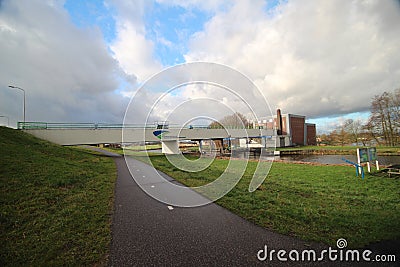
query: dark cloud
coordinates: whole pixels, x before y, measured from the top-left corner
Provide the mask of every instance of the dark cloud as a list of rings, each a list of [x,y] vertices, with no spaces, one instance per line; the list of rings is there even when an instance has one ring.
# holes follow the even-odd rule
[[[26,89],[27,115],[27,120],[58,121],[122,121],[126,103],[122,96],[114,93],[119,84],[118,78],[126,76],[119,67],[117,61],[111,56],[98,28],[77,28],[72,22],[60,2],[56,1],[49,1],[3,1],[0,11],[0,72],[0,113],[8,114],[13,121],[21,119],[21,104],[22,98],[18,96],[19,92],[7,88],[9,83]]]

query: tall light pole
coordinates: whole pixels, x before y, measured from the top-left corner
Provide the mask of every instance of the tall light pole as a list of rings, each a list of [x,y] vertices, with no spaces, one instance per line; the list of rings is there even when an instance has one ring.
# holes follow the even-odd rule
[[[8,116],[0,115],[0,117],[8,118],[7,119],[7,127],[9,127],[9,117]]]
[[[14,89],[18,89],[22,91],[23,91],[23,97],[24,95],[23,102],[23,119],[24,125],[23,123],[23,128],[25,128],[26,116],[26,105],[25,90],[22,88],[15,86],[11,85],[7,86]]]

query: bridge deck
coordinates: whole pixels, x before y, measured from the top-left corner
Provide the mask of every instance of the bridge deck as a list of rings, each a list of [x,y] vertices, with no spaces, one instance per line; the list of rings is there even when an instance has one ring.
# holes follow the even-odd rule
[[[161,142],[181,140],[194,140],[217,139],[232,138],[261,137],[267,139],[275,144],[275,139],[276,131],[264,129],[211,129],[204,126],[193,126],[189,128],[181,128],[177,126],[169,126],[168,129],[158,129],[154,126],[148,127],[137,125],[106,124],[82,123],[75,124],[57,123],[34,123],[30,122],[23,124],[19,124],[19,128],[37,137],[62,145],[94,144],[109,143],[117,143],[152,142]]]

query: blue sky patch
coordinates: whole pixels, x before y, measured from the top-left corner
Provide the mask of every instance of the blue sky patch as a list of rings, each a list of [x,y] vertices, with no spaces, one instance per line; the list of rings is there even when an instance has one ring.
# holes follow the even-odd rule
[[[163,5],[155,2],[151,10],[146,15],[144,19],[147,32],[146,38],[152,40],[155,45],[155,57],[165,66],[169,66],[181,63],[184,63],[184,54],[186,54],[188,50],[188,42],[191,35],[203,29],[205,23],[211,18],[211,14],[195,9],[188,10],[178,6]]]
[[[64,5],[64,7],[70,15],[72,22],[79,27],[94,27],[98,26],[100,29],[106,42],[110,43],[116,38],[115,23],[114,17],[115,11],[112,7],[105,6],[103,0],[87,0],[83,1],[79,0],[67,0]]]

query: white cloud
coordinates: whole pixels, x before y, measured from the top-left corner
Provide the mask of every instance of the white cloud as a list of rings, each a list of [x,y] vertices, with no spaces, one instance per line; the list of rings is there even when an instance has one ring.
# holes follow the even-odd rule
[[[168,120],[173,123],[182,123],[188,121],[196,117],[209,117],[214,119],[218,119],[236,112],[239,112],[248,116],[253,119],[271,115],[268,105],[260,93],[251,83],[248,79],[237,72],[222,65],[203,63],[195,64],[183,64],[166,70],[148,81],[138,90],[129,106],[126,118],[127,123],[142,124],[146,121],[152,122],[156,120]]]
[[[201,60],[215,61],[233,66],[252,78],[264,93],[273,107],[280,107],[286,112],[300,113],[317,117],[368,110],[372,95],[396,88],[400,85],[400,55],[398,45],[400,41],[400,24],[400,4],[395,1],[321,1],[293,0],[279,5],[272,14],[265,12],[264,1],[237,1],[231,9],[218,12],[205,26],[204,31],[194,34],[190,42],[189,52],[185,55],[186,61]]]
[[[137,32],[131,23],[127,22],[123,26],[119,26],[117,40],[111,45],[111,49],[119,63],[124,70],[126,72],[137,76],[139,80],[143,81],[163,69],[162,66],[157,60],[155,60],[153,55],[154,45],[151,41],[146,39],[144,35]]]
[[[215,12],[222,9],[226,8],[231,5],[232,1],[228,0],[156,0],[156,2],[161,3],[159,4],[174,6],[179,6],[186,9],[191,9],[195,8],[210,12]]]
[[[120,64],[124,71],[137,77],[139,81],[143,81],[162,70],[163,66],[154,57],[154,43],[150,40],[146,38],[146,30],[143,21],[144,14],[151,4],[149,1],[129,1],[113,0],[110,4],[116,7],[117,13],[115,18],[116,22],[116,30],[117,36],[115,41],[110,46],[115,58]]]
[[[10,116],[13,122],[17,120],[22,120],[22,98],[17,91],[6,88],[10,84],[26,88],[27,120],[62,121],[121,121],[124,109],[124,100],[113,92],[118,86],[117,76],[124,75],[119,68],[117,63],[110,55],[98,28],[78,28],[72,24],[68,15],[59,1],[1,1],[0,12],[0,73],[0,112]]]

